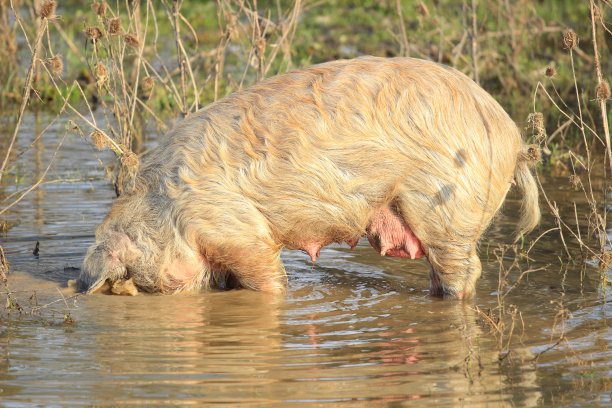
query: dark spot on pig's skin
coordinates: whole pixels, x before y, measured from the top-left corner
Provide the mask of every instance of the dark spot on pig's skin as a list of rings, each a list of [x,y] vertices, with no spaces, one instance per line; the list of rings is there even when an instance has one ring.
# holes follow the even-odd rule
[[[264,135],[260,130],[256,129],[254,131],[255,136],[260,144],[265,145],[266,141],[266,139]]]
[[[360,121],[361,124],[363,124],[367,123],[365,118],[363,114],[360,112],[356,110],[353,110],[352,114],[355,119],[356,120]]]
[[[458,167],[463,167],[466,163],[467,159],[465,149],[461,149],[456,152],[454,159],[455,165]]]
[[[447,185],[449,184],[442,186],[435,196],[435,200],[436,204],[441,205],[445,203],[450,200],[455,189],[455,185]]]

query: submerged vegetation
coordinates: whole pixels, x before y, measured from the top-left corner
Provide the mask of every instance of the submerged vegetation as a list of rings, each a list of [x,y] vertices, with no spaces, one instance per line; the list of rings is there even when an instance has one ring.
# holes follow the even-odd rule
[[[93,1],[86,5],[76,1],[0,0],[0,110],[10,130],[8,139],[0,140],[0,182],[20,179],[23,189],[11,196],[1,193],[0,218],[43,182],[46,172],[38,179],[16,177],[21,152],[15,150],[23,118],[27,111],[47,110],[69,119],[69,129],[97,148],[111,150],[117,155],[109,173],[118,195],[129,187],[149,133],[164,133],[173,122],[234,91],[286,70],[329,60],[363,55],[392,56],[405,55],[437,61],[458,68],[483,86],[502,104],[531,140],[543,147],[543,171],[568,176],[567,187],[582,192],[588,205],[586,209],[574,205],[574,215],[564,219],[557,204],[541,188],[541,204],[556,226],[521,244],[496,248],[492,257],[499,265],[498,309],[477,312],[498,337],[500,362],[509,355],[512,337],[521,322],[520,311],[505,299],[529,274],[542,268],[529,268],[531,250],[555,233],[563,244],[561,266],[570,261],[595,263],[600,267],[601,295],[607,301],[608,271],[612,256],[607,234],[608,182],[612,167],[609,122],[610,86],[605,74],[612,72],[612,29],[607,23],[612,13],[611,1],[450,0],[278,1],[221,0],[205,2],[175,0]],[[8,264],[0,247],[0,280],[4,281],[8,309],[23,311],[7,286]],[[569,315],[563,301],[558,300],[559,325]],[[552,344],[563,342],[563,333]],[[10,226],[2,221],[3,232]],[[63,315],[71,323],[70,313]]]

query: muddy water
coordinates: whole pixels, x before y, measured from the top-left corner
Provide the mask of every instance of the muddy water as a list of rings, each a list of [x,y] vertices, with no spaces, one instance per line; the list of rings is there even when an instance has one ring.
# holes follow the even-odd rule
[[[503,349],[500,360],[500,339],[475,309],[488,310],[498,306],[498,267],[492,250],[500,243],[508,243],[516,221],[517,202],[511,197],[482,244],[483,274],[475,300],[467,302],[442,301],[427,296],[427,266],[424,262],[382,258],[364,241],[353,251],[341,247],[324,249],[315,266],[300,252],[283,253],[290,281],[286,296],[277,298],[244,290],[171,296],[122,297],[98,295],[77,298],[65,282],[77,276],[84,252],[93,239],[93,230],[106,213],[114,195],[104,176],[109,155],[97,152],[77,136],[68,135],[47,177],[50,182],[26,197],[7,217],[15,225],[1,240],[13,269],[8,286],[24,311],[55,301],[33,316],[13,310],[0,312],[0,404],[4,406],[49,405],[53,406],[143,404],[149,405],[302,406],[421,406],[433,407],[562,406],[586,407],[611,405],[611,332],[606,319],[611,311],[602,294],[598,269],[578,262],[567,263],[560,240],[552,233],[531,253],[533,268],[545,268],[529,275],[504,301],[518,310],[508,352],[508,334],[502,339]],[[23,158],[5,181],[4,197],[43,173],[66,124],[58,122]],[[570,190],[566,177],[545,176],[543,182],[566,216],[572,213],[572,201],[581,195]],[[20,149],[30,145],[41,126],[31,119],[20,136]],[[540,232],[554,226],[550,218],[545,219]],[[39,255],[32,254],[38,240]]]

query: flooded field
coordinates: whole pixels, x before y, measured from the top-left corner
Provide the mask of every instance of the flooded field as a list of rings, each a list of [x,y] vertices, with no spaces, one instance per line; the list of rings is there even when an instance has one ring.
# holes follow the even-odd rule
[[[503,301],[515,317],[513,330],[506,329],[501,340],[486,312],[499,307],[498,284],[499,265],[493,251],[501,243],[510,244],[519,206],[512,196],[482,242],[480,252],[484,270],[474,301],[445,301],[428,296],[428,267],[425,262],[382,258],[363,239],[354,251],[341,246],[324,249],[315,266],[300,251],[283,253],[289,277],[287,296],[277,298],[245,290],[166,296],[76,296],[66,282],[77,277],[86,248],[94,241],[94,228],[106,214],[115,194],[104,173],[112,155],[99,152],[77,136],[68,134],[42,186],[9,211],[8,219],[14,226],[0,240],[12,268],[8,286],[23,309],[55,302],[33,316],[13,310],[0,313],[0,406],[27,406],[110,405],[341,406],[514,407],[553,406],[591,407],[612,405],[611,363],[610,294],[602,294],[599,269],[592,263],[569,262],[557,233],[548,234],[530,253],[533,270]],[[67,125],[59,122],[40,141],[33,142],[40,129],[31,117],[22,128],[18,152],[35,143],[5,179],[1,199],[35,181],[44,172]],[[542,183],[567,217],[573,218],[573,200],[580,201],[582,193],[572,191],[566,176],[542,175]],[[556,225],[549,215],[531,238]],[[518,279],[516,270],[509,280]]]

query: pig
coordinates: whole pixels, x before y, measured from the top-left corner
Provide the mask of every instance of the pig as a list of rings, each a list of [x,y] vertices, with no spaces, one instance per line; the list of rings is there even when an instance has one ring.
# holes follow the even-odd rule
[[[470,78],[450,67],[421,59],[365,57],[329,62],[270,78],[211,104],[178,123],[144,159],[129,191],[118,197],[96,233],[96,241],[87,252],[77,285],[80,290],[90,294],[105,284],[129,280],[142,292],[173,293],[219,287],[237,287],[282,294],[288,281],[280,256],[282,249],[303,250],[315,263],[322,248],[332,243],[346,243],[353,249],[364,235],[380,255],[410,259],[426,257],[430,266],[430,294],[463,300],[472,296],[482,269],[477,250],[479,240],[504,201],[511,186],[516,185],[523,195],[517,234],[526,234],[539,223],[538,189],[532,172],[538,146],[526,146],[516,125],[500,105]]]

